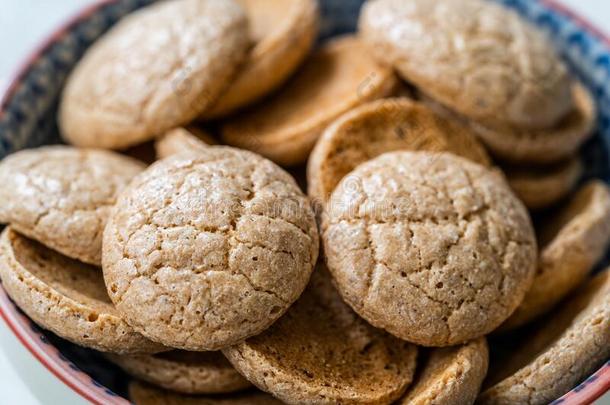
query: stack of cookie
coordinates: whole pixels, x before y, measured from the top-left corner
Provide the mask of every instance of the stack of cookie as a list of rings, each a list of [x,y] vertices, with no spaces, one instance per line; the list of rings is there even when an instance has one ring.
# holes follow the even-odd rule
[[[58,124],[69,146],[49,146],[15,153],[0,163],[0,222],[7,224],[0,240],[0,276],[7,293],[36,324],[76,344],[99,351],[134,378],[128,392],[136,404],[461,404],[547,403],[571,389],[610,356],[610,277],[608,271],[586,280],[610,244],[610,189],[595,179],[569,194],[580,178],[579,146],[592,132],[596,108],[589,93],[569,73],[544,36],[510,11],[482,0],[371,0],[364,5],[358,34],[332,39],[311,52],[319,24],[317,1],[217,0],[166,0],[129,15],[92,46],[69,77],[61,102]],[[513,344],[506,361],[492,347],[491,363],[486,335],[515,342],[525,324],[533,325],[526,344]],[[529,211],[553,205],[533,226]],[[157,156],[140,156],[152,142]]]

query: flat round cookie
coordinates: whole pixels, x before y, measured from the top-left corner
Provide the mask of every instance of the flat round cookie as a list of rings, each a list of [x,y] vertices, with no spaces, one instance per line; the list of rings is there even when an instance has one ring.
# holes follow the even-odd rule
[[[241,343],[222,350],[239,372],[261,389],[290,404],[372,404],[389,403],[399,398],[412,381],[415,370],[417,348],[369,325],[349,308],[332,285],[330,276],[324,265],[319,265],[314,272],[310,284],[304,294],[283,317],[266,331]]]
[[[406,2],[402,0],[376,0],[365,3],[359,22],[359,32],[373,54],[381,61],[395,67],[403,77],[451,109],[472,120],[490,125],[500,125],[515,128],[541,129],[553,126],[573,108],[570,90],[570,78],[567,68],[558,56],[547,37],[513,11],[498,4],[482,0],[417,0]]]
[[[318,234],[314,215],[308,201],[289,174],[271,162],[253,153],[226,147],[211,147],[192,153],[182,153],[157,162],[136,178],[120,196],[104,232],[103,271],[109,294],[117,309],[134,328],[151,339],[175,348],[193,351],[217,350],[263,331],[282,315],[304,290],[318,256]]]
[[[190,352],[177,350],[150,355],[134,355],[130,356],[118,355],[110,355],[106,357],[129,374],[141,380],[172,391],[188,394],[206,394],[227,393],[242,390],[251,386],[230,364],[220,352]]]
[[[491,364],[490,387],[483,392],[478,401],[481,405],[526,403],[531,405],[546,404],[560,397],[581,382],[607,360],[610,354],[610,272],[606,270],[592,279],[584,286],[578,290],[575,296],[563,304],[557,313],[545,320],[541,327],[525,340],[516,352],[511,352],[509,358],[497,365]]]
[[[225,143],[257,152],[282,165],[289,166],[304,163],[322,131],[335,119],[348,110],[369,101],[387,96],[395,88],[397,81],[391,68],[381,66],[371,59],[363,43],[354,36],[346,36],[328,42],[312,55],[291,81],[281,90],[269,99],[234,119],[225,123],[222,127],[222,139]]]
[[[457,404],[462,405],[473,404],[480,391],[481,385],[486,375],[488,366],[489,356],[487,344],[485,338],[480,338],[461,346],[432,349],[425,360],[413,385],[402,399],[398,401],[396,405],[444,405]]]
[[[527,210],[515,196],[499,173],[449,153],[411,152],[390,152],[362,164],[344,178],[334,191],[328,204],[328,220],[323,223],[323,240],[327,263],[342,296],[351,307],[370,323],[408,341],[425,346],[448,346],[464,343],[493,331],[516,309],[531,284],[536,264],[536,240]]]
[[[154,145],[156,153],[158,159],[163,159],[177,153],[188,152],[205,148],[216,143],[213,137],[204,131],[188,128],[179,127],[168,132],[160,138],[156,140]]]
[[[399,150],[422,150],[435,152],[448,151],[464,157],[486,166],[491,164],[487,153],[470,131],[456,122],[444,119],[422,104],[405,98],[389,98],[371,102],[356,108],[343,115],[324,131],[309,157],[307,172],[308,180],[308,194],[312,198],[325,203],[341,179],[361,163],[387,152]]]
[[[540,249],[538,268],[531,288],[518,308],[501,328],[510,329],[523,325],[548,311],[582,282],[594,267],[603,257],[610,243],[610,191],[607,185],[600,181],[591,181],[582,187],[568,202],[550,215],[538,229]]]
[[[530,210],[539,210],[550,206],[560,201],[572,191],[582,176],[584,169],[580,156],[577,155],[565,161],[556,164],[545,166],[520,166],[506,165],[502,167],[510,186],[516,194]]]
[[[239,0],[249,17],[251,42],[253,43],[249,55],[236,78],[209,111],[205,111],[202,118],[210,118],[224,116],[261,98],[285,82],[303,61],[311,49],[317,36],[319,14],[317,0]]]
[[[67,142],[80,146],[120,149],[149,140],[175,127],[188,123],[213,104],[227,85],[246,55],[249,41],[247,19],[241,7],[232,0],[169,0],[155,3],[127,16],[90,47],[69,78],[61,99],[59,121],[62,136]]]
[[[585,86],[576,82],[572,87],[574,107],[558,124],[551,128],[540,130],[521,130],[489,127],[472,122],[471,125],[481,140],[494,155],[509,162],[522,163],[544,164],[553,163],[569,157],[575,154],[583,143],[592,136],[597,116],[597,107],[591,94]]]
[[[271,395],[256,391],[249,391],[241,393],[236,393],[224,395],[206,396],[191,396],[183,395],[160,389],[147,384],[132,381],[129,385],[129,394],[130,398],[135,405],[282,405],[281,401],[274,399]]]
[[[67,256],[88,263],[97,265],[101,264],[102,234],[109,213],[116,200],[116,194],[128,184],[134,176],[143,170],[144,165],[130,158],[108,151],[88,149],[78,149],[67,146],[48,146],[35,149],[24,150],[8,156],[0,164],[0,223],[10,224],[17,231]]]
[[[99,269],[68,258],[16,233],[11,227],[6,227],[0,238],[0,276],[4,289],[16,304],[38,325],[75,344],[105,352],[124,353],[148,353],[166,350],[163,346],[152,342],[133,330],[120,316],[111,304]]]

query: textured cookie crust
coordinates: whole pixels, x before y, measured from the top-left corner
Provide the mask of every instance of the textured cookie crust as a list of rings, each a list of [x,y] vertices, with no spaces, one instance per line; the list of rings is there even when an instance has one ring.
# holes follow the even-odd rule
[[[553,204],[558,202],[570,193],[577,184],[581,177],[584,169],[580,156],[576,155],[568,160],[554,165],[546,166],[512,166],[508,165],[503,167],[506,176],[509,184],[515,193],[528,208],[532,210],[537,210],[548,207]]]
[[[369,101],[387,96],[396,88],[397,80],[392,69],[378,65],[369,55],[363,43],[354,36],[346,36],[329,42],[311,56],[295,77],[278,93],[268,100],[238,117],[226,123],[222,128],[222,138],[225,143],[257,152],[282,165],[296,165],[305,162],[316,141],[326,127],[335,119],[348,110]]]
[[[209,111],[204,112],[203,118],[224,116],[259,99],[285,82],[302,62],[311,49],[317,36],[319,15],[317,0],[239,0],[249,17],[251,39],[253,46],[246,61],[234,81]]]
[[[583,281],[598,261],[602,259],[610,242],[610,190],[602,181],[592,181],[581,188],[568,203],[548,218],[539,230],[541,249],[537,271],[531,288],[518,308],[504,324],[503,329],[515,328],[528,322],[549,310]]]
[[[194,130],[180,127],[181,128],[176,128],[168,132],[160,138],[156,140],[154,145],[156,153],[158,159],[163,159],[177,153],[195,151],[207,147],[216,143],[213,137],[204,131],[198,130],[196,134]]]
[[[492,375],[490,380],[494,385],[482,393],[477,402],[483,405],[547,404],[563,395],[596,370],[610,355],[610,274],[607,270],[595,277],[579,290],[575,296],[564,304],[559,311],[545,321],[541,328],[528,338],[518,351],[511,353],[510,358],[497,367],[498,374]]]
[[[572,109],[569,74],[566,67],[556,54],[550,41],[513,11],[485,0],[410,0],[370,0],[364,5],[359,24],[360,33],[378,59],[395,67],[404,78],[425,90],[435,99],[463,115],[482,123],[519,128],[541,129],[553,126]]]
[[[474,403],[487,372],[489,357],[488,348],[485,338],[480,338],[462,346],[445,348],[432,349],[420,370],[416,380],[405,396],[399,401],[397,405],[439,405],[448,404],[465,405]]]
[[[66,141],[79,146],[92,146],[108,148],[124,148],[147,140],[190,121],[214,103],[246,56],[249,41],[246,14],[233,0],[173,0],[159,2],[135,12],[124,18],[90,48],[70,76],[62,97],[59,118],[62,135]]]
[[[225,395],[218,395],[206,397],[202,396],[190,396],[174,393],[157,388],[150,385],[137,382],[133,382],[129,384],[129,395],[131,400],[137,405],[280,405],[283,403],[267,394],[255,391],[250,391],[242,393],[237,393]]]
[[[271,162],[257,155],[228,147],[210,147],[191,154],[179,154],[158,162],[137,177],[119,198],[104,233],[103,265],[104,275],[111,299],[132,326],[149,338],[172,347],[194,351],[219,349],[261,332],[279,318],[304,290],[318,255],[318,235],[314,216],[308,201],[288,174]]]
[[[177,392],[189,394],[205,394],[228,393],[248,388],[252,385],[237,372],[220,352],[189,352],[177,350],[153,355],[136,355],[130,356],[110,355],[106,357],[132,376],[160,387]]]
[[[266,331],[239,344],[223,351],[237,370],[261,389],[290,404],[387,404],[400,397],[411,382],[415,371],[417,350],[415,346],[370,326],[349,308],[332,285],[330,275],[323,265],[316,268],[306,292],[283,317]]]
[[[143,170],[144,165],[134,160],[115,153],[101,150],[78,149],[66,146],[48,146],[18,152],[7,157],[0,164],[0,222],[9,224],[17,231],[48,246],[69,257],[97,265],[101,264],[102,235],[106,220],[116,200],[116,194],[128,184],[134,176]]]
[[[372,324],[408,341],[426,346],[446,346],[462,343],[489,333],[502,323],[516,308],[531,285],[536,263],[536,241],[528,213],[520,201],[514,196],[500,174],[449,153],[411,152],[390,152],[360,165],[340,182],[328,203],[328,221],[324,222],[323,237],[327,263],[343,297],[358,313]]]
[[[150,341],[132,329],[120,316],[111,304],[99,269],[68,258],[16,233],[8,226],[3,232],[0,241],[0,276],[4,289],[20,308],[38,325],[78,345],[106,352],[123,353],[142,353],[163,351],[164,347]]]
[[[399,150],[422,150],[434,152],[449,151],[486,166],[491,164],[487,153],[470,131],[456,122],[444,119],[422,104],[405,98],[390,98],[371,102],[347,112],[323,132],[309,158],[307,170],[308,182],[308,195],[317,201],[326,202],[341,179],[361,163],[387,152]]]

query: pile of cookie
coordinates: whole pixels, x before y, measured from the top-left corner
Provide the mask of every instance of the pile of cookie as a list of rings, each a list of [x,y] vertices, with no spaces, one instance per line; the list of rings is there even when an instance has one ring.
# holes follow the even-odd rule
[[[19,151],[0,162],[0,222],[7,224],[0,239],[0,278],[11,299],[38,325],[75,344],[106,353],[106,358],[134,377],[128,391],[135,404],[467,404],[546,403],[565,394],[610,357],[610,278],[608,271],[589,277],[610,243],[610,189],[598,180],[581,183],[580,145],[592,135],[596,116],[593,98],[561,61],[547,38],[513,12],[486,0],[369,0],[363,5],[357,34],[335,38],[314,47],[321,22],[317,0],[165,0],[125,17],[90,48],[66,81],[57,121],[66,144]]]

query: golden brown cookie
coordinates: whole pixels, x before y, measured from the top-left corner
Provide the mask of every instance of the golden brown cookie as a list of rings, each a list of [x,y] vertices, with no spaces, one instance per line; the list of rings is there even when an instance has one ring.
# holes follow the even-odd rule
[[[461,346],[432,349],[424,360],[413,386],[408,390],[406,395],[396,405],[462,405],[473,404],[480,391],[481,385],[487,372],[489,357],[487,344],[485,338],[480,338]]]
[[[203,118],[208,118],[224,116],[259,99],[284,83],[302,62],[311,49],[317,36],[319,15],[317,0],[238,0],[244,8],[249,18],[252,47],[248,57],[236,78],[210,110],[204,112]]]
[[[135,405],[280,405],[283,403],[275,399],[270,395],[256,391],[249,391],[241,393],[236,393],[224,395],[208,396],[190,396],[174,393],[157,388],[150,385],[132,381],[129,385],[129,396]]]
[[[560,397],[579,383],[597,369],[610,355],[610,274],[607,270],[592,279],[584,286],[552,316],[545,320],[541,327],[525,340],[516,352],[511,352],[509,358],[500,364],[492,365],[489,383],[491,388],[486,389],[476,402],[482,405],[501,404],[546,404]]]
[[[402,76],[451,109],[477,122],[519,128],[539,129],[552,127],[573,108],[568,70],[557,54],[547,37],[513,11],[495,3],[483,0],[410,0],[370,0],[364,5],[359,22],[359,32],[373,54],[381,61],[395,67]]]
[[[583,165],[579,155],[577,155],[565,161],[553,165],[543,166],[522,166],[504,165],[502,168],[507,178],[509,184],[515,193],[524,203],[530,210],[537,210],[549,207],[562,199],[570,193],[579,181],[583,173]]]
[[[158,159],[163,159],[174,154],[182,152],[187,152],[200,149],[212,145],[217,144],[212,136],[201,130],[197,131],[189,128],[181,128],[176,128],[168,132],[160,138],[155,141],[155,150]]]
[[[314,215],[308,201],[289,174],[271,162],[253,153],[228,147],[210,147],[196,152],[178,154],[157,162],[136,178],[120,196],[104,232],[103,271],[109,294],[119,311],[134,328],[151,339],[172,347],[191,351],[216,350],[235,343],[263,331],[282,315],[304,290],[318,256],[318,234]]]
[[[610,242],[610,191],[606,185],[600,181],[592,181],[583,186],[566,204],[548,217],[539,229],[539,243],[541,247],[538,268],[531,288],[516,311],[503,325],[503,329],[515,328],[528,322],[549,310],[581,283],[599,260],[603,257]]]
[[[470,131],[456,122],[444,119],[422,104],[405,98],[389,98],[371,102],[356,108],[343,115],[324,131],[309,158],[308,165],[308,193],[310,197],[324,203],[341,179],[360,164],[386,152],[401,150],[449,151],[486,166],[491,164],[487,153]]]
[[[119,315],[109,300],[101,273],[99,269],[68,258],[16,233],[10,226],[3,231],[0,241],[0,276],[4,289],[17,305],[37,324],[63,338],[82,346],[106,352],[125,353],[142,353],[163,351],[164,347],[150,341],[132,329]]]
[[[79,146],[121,149],[148,140],[173,128],[188,123],[213,104],[223,91],[246,56],[249,40],[247,18],[241,7],[232,0],[173,0],[158,2],[128,15],[90,47],[69,78],[61,99],[59,118],[60,129],[65,140]]]
[[[324,221],[323,242],[328,266],[344,299],[368,322],[403,339],[425,346],[447,346],[463,343],[486,334],[498,327],[516,309],[531,284],[536,265],[536,240],[527,210],[515,196],[499,173],[449,153],[411,152],[390,152],[362,164],[344,178],[334,191],[328,204],[328,221]]]
[[[325,266],[319,264],[312,276],[311,282],[304,294],[283,317],[266,331],[239,344],[222,351],[239,372],[261,389],[290,404],[374,404],[389,403],[400,397],[411,382],[415,371],[417,350],[415,346],[370,326],[355,314],[343,301],[333,286]]]
[[[380,66],[368,56],[368,52],[361,41],[353,36],[346,36],[329,42],[311,56],[295,77],[278,93],[266,101],[223,125],[222,130],[222,139],[225,143],[257,152],[282,165],[288,166],[304,163],[321,133],[332,121],[345,112],[368,101],[384,97],[394,90],[397,82],[392,69]]]
[[[189,394],[206,394],[227,393],[242,390],[251,386],[230,364],[220,352],[189,352],[177,350],[151,355],[134,355],[130,356],[118,355],[108,355],[107,358],[132,376],[160,387],[177,392]]]
[[[88,149],[78,149],[67,146],[48,146],[39,148],[20,151],[5,158],[0,164],[0,223],[10,224],[17,231],[50,247],[67,256],[87,263],[99,265],[101,261],[102,241],[102,233],[109,213],[116,200],[116,194],[128,184],[134,176],[143,170],[144,165],[130,158],[108,151]]]

